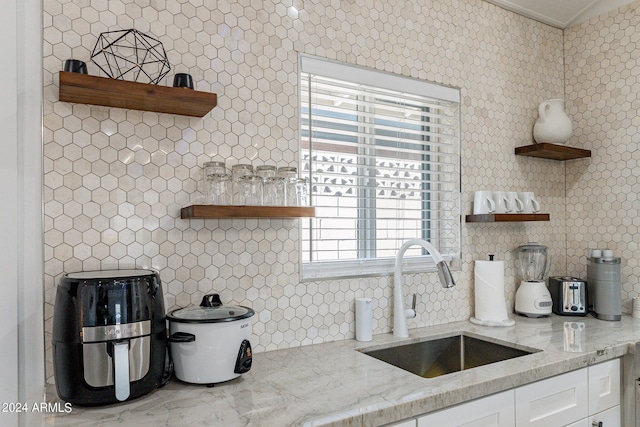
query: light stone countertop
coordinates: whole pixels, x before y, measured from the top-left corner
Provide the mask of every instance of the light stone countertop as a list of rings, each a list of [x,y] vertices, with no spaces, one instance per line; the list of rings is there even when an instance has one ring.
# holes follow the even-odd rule
[[[629,344],[640,341],[640,320],[624,314],[621,322],[606,322],[590,317],[562,317],[553,315],[549,318],[531,319],[516,316],[516,326],[499,328],[477,326],[466,321],[409,330],[410,338],[398,339],[389,334],[374,335],[373,341],[365,343],[349,340],[255,354],[251,371],[237,379],[210,388],[173,381],[148,395],[123,404],[92,408],[73,407],[71,413],[48,413],[43,418],[43,425],[50,426],[205,426],[317,426],[322,425],[345,426],[375,426],[425,413],[624,355],[631,351]],[[408,343],[426,338],[449,336],[460,332],[488,339],[543,350],[533,354],[431,379],[422,378],[361,353],[356,349],[380,347],[399,342]],[[583,323],[584,327],[572,343],[564,330],[569,322]],[[53,387],[48,387],[48,402],[54,402],[58,399]]]

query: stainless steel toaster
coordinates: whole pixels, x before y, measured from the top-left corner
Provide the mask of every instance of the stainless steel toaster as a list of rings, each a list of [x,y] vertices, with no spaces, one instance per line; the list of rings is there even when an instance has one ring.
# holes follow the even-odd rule
[[[553,301],[552,310],[555,314],[561,315],[584,316],[588,314],[587,293],[587,283],[583,280],[578,278],[567,276],[553,276],[549,278],[549,290]]]

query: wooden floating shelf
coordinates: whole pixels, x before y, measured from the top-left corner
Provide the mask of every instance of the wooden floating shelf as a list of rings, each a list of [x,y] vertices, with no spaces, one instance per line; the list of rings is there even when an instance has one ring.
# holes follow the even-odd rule
[[[547,143],[537,143],[532,145],[517,147],[515,150],[515,154],[525,156],[543,158],[563,161],[581,158],[587,158],[591,157],[591,151],[577,148]]]
[[[181,219],[200,218],[288,218],[315,217],[315,207],[276,206],[250,206],[228,205],[192,205],[181,209]]]
[[[532,221],[550,221],[550,215],[545,213],[517,213],[513,214],[509,213],[504,213],[502,214],[486,214],[466,215],[466,222],[471,223],[471,222],[480,223],[509,222]]]
[[[115,79],[70,72],[61,71],[59,75],[59,97],[61,101],[156,112],[198,117],[203,117],[217,105],[217,94],[176,87],[170,87]]]

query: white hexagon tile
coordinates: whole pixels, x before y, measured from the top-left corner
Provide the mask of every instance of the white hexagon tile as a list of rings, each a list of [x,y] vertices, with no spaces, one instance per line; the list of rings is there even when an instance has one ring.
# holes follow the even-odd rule
[[[462,224],[462,257],[454,273],[459,287],[442,291],[435,274],[407,275],[406,294],[418,293],[417,317],[409,323],[414,327],[470,318],[473,311],[473,261],[492,253],[507,262],[507,294],[512,308],[515,287],[514,248],[531,240],[546,244],[556,258],[552,273],[565,274],[565,165],[557,161],[514,157],[514,147],[531,143],[531,131],[540,101],[563,96],[563,31],[513,14],[481,0],[460,1],[448,0],[371,0],[363,2],[292,0],[239,1],[171,0],[44,0],[44,67],[45,267],[47,371],[51,376],[50,336],[56,284],[64,272],[122,267],[151,267],[160,270],[168,309],[198,303],[203,294],[217,290],[224,301],[253,307],[257,313],[254,322],[254,347],[257,352],[354,337],[354,298],[367,295],[375,298],[374,323],[376,333],[391,331],[391,277],[380,277],[300,283],[297,220],[180,220],[180,210],[197,197],[197,184],[203,163],[214,157],[225,158],[229,165],[242,162],[298,166],[297,53],[305,53],[462,88],[462,214],[471,211],[471,194],[477,190],[534,191],[551,219],[550,223]],[[218,106],[202,118],[58,102],[58,72],[68,57],[87,61],[90,74],[102,75],[89,56],[100,32],[133,28],[150,34],[162,42],[173,69],[161,84],[170,85],[174,72],[189,72],[198,90],[218,93]],[[588,116],[570,101],[571,113],[585,115],[584,122],[600,125],[598,117]],[[618,159],[604,144],[597,154],[609,153],[613,162],[632,161],[623,151]],[[589,186],[569,190],[579,200]],[[580,180],[582,171],[569,168],[570,174]],[[579,41],[579,31],[566,42]],[[576,138],[582,142],[586,137],[578,131]],[[602,173],[596,164],[592,174]],[[611,61],[611,72],[619,66]]]
[[[592,151],[592,159],[567,163],[567,247],[568,273],[585,276],[587,249],[608,248],[614,250],[614,256],[622,258],[623,310],[630,312],[631,298],[640,295],[640,247],[637,242],[640,228],[640,118],[637,114],[640,89],[640,65],[638,43],[640,36],[638,25],[640,2],[635,2],[616,11],[592,19],[565,31],[565,64],[567,95],[567,111],[574,120],[575,134],[573,139],[575,145]]]

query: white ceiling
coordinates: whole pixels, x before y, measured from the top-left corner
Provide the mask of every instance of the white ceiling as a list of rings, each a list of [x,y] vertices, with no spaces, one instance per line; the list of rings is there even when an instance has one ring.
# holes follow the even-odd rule
[[[486,0],[488,1],[509,10],[555,27],[563,29],[587,20],[592,17],[603,14],[627,4],[631,3],[636,0]]]

